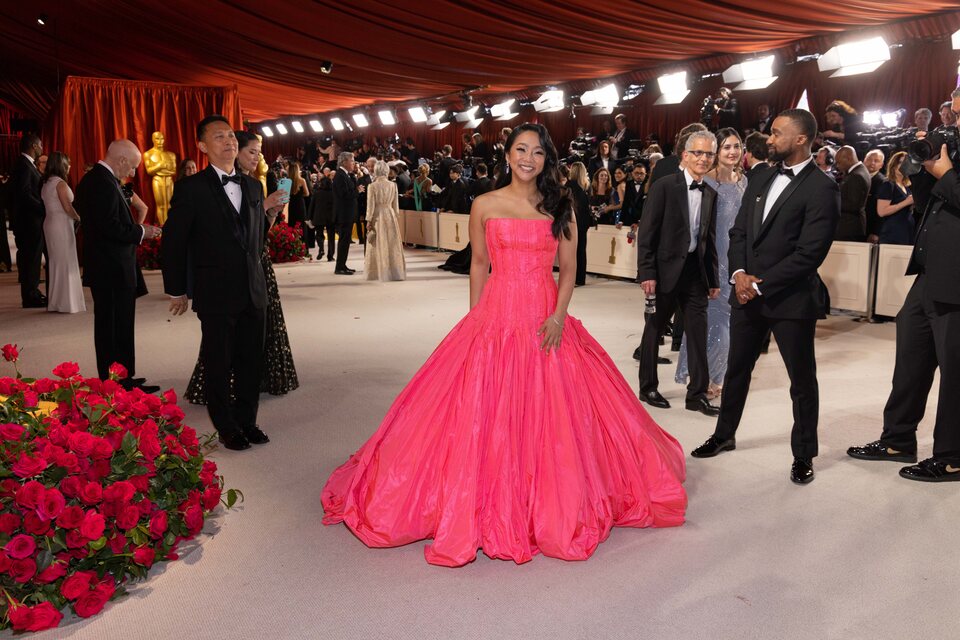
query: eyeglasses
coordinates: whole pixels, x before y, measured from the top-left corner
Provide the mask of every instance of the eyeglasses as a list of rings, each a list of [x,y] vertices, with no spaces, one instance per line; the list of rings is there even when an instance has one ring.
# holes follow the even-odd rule
[[[698,150],[691,150],[685,152],[692,154],[696,159],[705,158],[711,160],[715,158],[717,154],[714,152]]]

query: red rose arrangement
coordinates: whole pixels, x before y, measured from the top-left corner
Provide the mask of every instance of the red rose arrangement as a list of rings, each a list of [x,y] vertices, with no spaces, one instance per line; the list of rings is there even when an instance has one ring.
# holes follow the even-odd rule
[[[152,237],[154,238],[145,239],[137,246],[137,258],[138,264],[142,270],[155,270],[160,269],[160,257],[161,237]]]
[[[292,227],[287,223],[278,220],[269,230],[267,240],[267,245],[270,259],[273,264],[295,262],[307,257],[308,251],[302,239],[302,230],[299,222]]]
[[[145,578],[154,563],[177,559],[177,546],[201,532],[205,517],[222,503],[231,508],[242,495],[235,489],[225,490],[215,464],[201,454],[213,437],[201,441],[192,427],[186,426],[173,389],[159,397],[125,389],[117,382],[128,374],[122,365],[113,364],[108,381],[81,377],[77,363],[63,362],[52,371],[57,378],[0,377],[0,623],[0,629],[11,627],[16,631],[37,631],[58,626],[63,616],[61,610],[69,606],[80,618],[98,614],[109,600],[124,592],[125,583]],[[0,349],[4,360],[17,364],[20,350],[12,344]]]

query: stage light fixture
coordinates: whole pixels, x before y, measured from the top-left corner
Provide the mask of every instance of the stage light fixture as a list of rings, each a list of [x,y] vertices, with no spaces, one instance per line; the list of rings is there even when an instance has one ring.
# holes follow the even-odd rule
[[[877,126],[881,124],[882,118],[882,112],[879,110],[868,110],[863,112],[862,120],[864,124],[873,126]]]
[[[323,127],[321,123],[318,119],[313,119],[309,121],[309,125],[314,132],[319,133],[323,131]]]
[[[334,117],[330,119],[331,124],[336,131],[340,131],[344,130],[344,123],[339,117]]]
[[[872,72],[881,66],[885,62],[890,59],[889,47],[883,38],[879,37],[838,45],[830,49],[817,60],[819,71],[834,71],[830,77],[842,77]]]
[[[271,138],[274,137],[274,133],[270,126],[266,125],[262,125],[264,126],[261,126],[261,131],[265,137]]]
[[[388,110],[383,110],[378,112],[378,116],[383,126],[392,126],[396,124],[396,119],[392,111]]]
[[[45,26],[48,21],[48,17],[45,13],[41,13],[37,18],[37,23],[42,26]]]
[[[458,122],[468,122],[474,120],[479,109],[479,105],[477,105],[456,113],[455,118]]]
[[[663,75],[658,78],[658,84],[662,94],[660,98],[655,101],[654,105],[677,104],[683,101],[690,92],[687,86],[687,71],[681,71],[676,73]]]
[[[285,135],[289,132],[288,131],[286,127],[282,122],[278,122],[275,126],[280,135]]]
[[[453,119],[453,115],[444,110],[440,110],[430,115],[426,122],[427,126],[430,126],[432,130],[441,130],[447,127]]]
[[[303,133],[304,129],[301,122],[298,120],[293,120],[291,123],[293,130],[298,133]]]
[[[369,126],[369,122],[364,113],[358,113],[353,115],[352,119],[357,126],[363,128]]]
[[[513,106],[517,101],[513,98],[507,100],[492,106],[490,110],[491,117],[501,121],[509,120],[519,115],[519,114],[513,111]]]
[[[564,99],[564,92],[561,90],[547,90],[532,104],[537,112],[553,112],[562,110],[565,106]]]
[[[621,98],[622,101],[628,101],[633,99],[642,94],[645,88],[645,85],[631,84],[625,89]]]
[[[956,50],[960,49],[960,29],[952,34],[951,40],[952,48]]]
[[[428,115],[423,107],[418,106],[407,109],[412,121],[416,123],[422,123],[428,121]]]
[[[795,108],[809,111],[810,109],[808,97],[808,93],[806,89],[804,89],[795,107]]]
[[[733,65],[722,73],[724,82],[729,84],[738,83],[734,90],[751,90],[765,88],[774,82],[778,77],[773,74],[774,55],[749,60]]]
[[[881,117],[881,121],[884,127],[891,128],[899,127],[902,120],[907,115],[906,109],[902,108],[896,111],[883,113]]]
[[[325,74],[331,74],[333,67],[333,62],[329,61],[322,61],[320,65],[320,71]]]
[[[611,109],[619,103],[620,94],[615,84],[611,83],[603,87],[585,92],[580,99],[582,106],[595,106],[602,109],[607,108]]]

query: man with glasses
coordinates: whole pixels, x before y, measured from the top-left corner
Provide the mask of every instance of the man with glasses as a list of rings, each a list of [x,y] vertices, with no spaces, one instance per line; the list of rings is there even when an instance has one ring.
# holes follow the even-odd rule
[[[640,373],[640,399],[653,407],[670,408],[670,403],[658,392],[657,359],[658,339],[678,304],[683,311],[690,372],[685,408],[715,417],[720,410],[707,401],[709,378],[707,358],[707,299],[719,296],[718,263],[715,240],[717,192],[702,180],[716,159],[717,142],[713,133],[698,131],[687,138],[683,153],[683,171],[657,180],[650,189],[638,227],[638,279],[647,298],[656,297],[656,311],[646,323],[641,342]]]

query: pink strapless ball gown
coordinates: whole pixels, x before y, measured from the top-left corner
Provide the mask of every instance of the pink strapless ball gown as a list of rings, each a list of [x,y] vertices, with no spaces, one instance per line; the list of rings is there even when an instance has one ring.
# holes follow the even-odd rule
[[[536,331],[555,308],[557,291],[552,269],[558,244],[550,232],[550,220],[495,218],[486,222],[486,238],[493,269],[479,302],[452,330],[396,399],[377,431],[349,460],[333,472],[322,492],[325,525],[343,522],[369,547],[393,547],[424,539],[434,540],[424,548],[428,563],[456,567],[473,561],[479,548],[488,556],[524,563],[538,553],[567,560],[587,559],[614,526],[661,527],[682,525],[686,506],[684,453],[676,440],[655,424],[605,351],[572,316],[566,319],[561,347],[548,355],[540,350]]]

